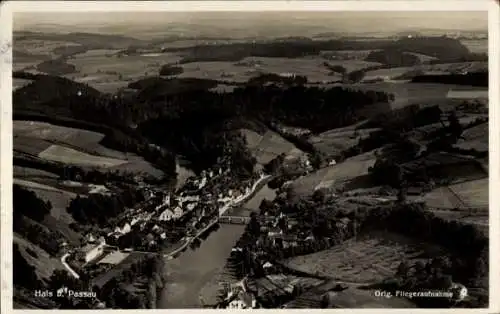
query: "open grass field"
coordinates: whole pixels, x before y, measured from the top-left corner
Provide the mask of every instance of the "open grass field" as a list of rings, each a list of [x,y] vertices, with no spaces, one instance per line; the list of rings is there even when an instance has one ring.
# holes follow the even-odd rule
[[[321,82],[341,79],[339,75],[330,75],[330,70],[323,65],[325,61],[322,57],[286,58],[254,57],[248,57],[239,62],[223,61],[201,62],[191,62],[182,65],[184,72],[178,77],[188,77],[216,79],[238,82],[245,82],[249,79],[263,73],[273,73],[277,74],[286,73],[293,73],[297,75],[306,76],[309,82]],[[338,61],[332,60],[327,61],[332,65],[343,65],[348,71],[352,71],[366,68],[372,66],[379,64],[360,60],[352,60]]]
[[[466,46],[469,50],[470,51],[474,53],[488,53],[488,41],[487,39],[469,40],[464,40],[461,40],[461,43]]]
[[[488,208],[489,200],[489,178],[484,178],[479,180],[469,181],[465,182],[449,186],[449,187],[461,200],[467,207],[475,207]]]
[[[12,81],[12,87],[13,91],[14,91],[27,85],[31,83],[33,81],[31,80],[25,79],[13,78]]]
[[[485,88],[478,87],[462,86],[447,84],[421,83],[407,83],[403,82],[399,83],[389,82],[381,82],[377,83],[358,84],[349,86],[356,89],[367,90],[381,91],[394,94],[395,98],[395,101],[391,103],[392,108],[395,109],[407,106],[413,104],[419,104],[426,105],[439,104],[447,99],[448,92],[451,90],[465,90],[469,91],[486,90]]]
[[[51,145],[51,146],[39,154],[40,158],[51,161],[83,166],[98,167],[107,168],[117,166],[125,163],[128,161],[122,160],[97,156],[84,153],[74,149],[58,145]]]
[[[483,124],[470,128],[464,131],[462,135],[463,139],[459,139],[455,147],[463,149],[474,149],[481,152],[487,152],[489,149],[489,124],[484,122]]]
[[[344,130],[334,129],[329,131],[322,133],[316,136],[312,136],[309,141],[315,148],[326,156],[333,156],[337,155],[343,151],[357,144],[360,139],[363,138],[368,137],[370,133],[379,130],[377,129],[362,129],[357,131],[351,130]]]
[[[449,187],[439,187],[425,194],[421,199],[425,202],[428,207],[435,208],[446,209],[463,208],[465,205],[457,195],[451,191]]]
[[[56,48],[66,46],[79,46],[79,44],[63,41],[48,40],[36,39],[29,39],[25,40],[16,40],[15,45],[17,50],[29,52],[31,54],[58,56],[52,51]]]
[[[34,156],[36,156],[51,146],[50,142],[34,138],[27,137],[21,136],[17,136],[14,132],[13,145],[14,152],[17,152]]]
[[[379,51],[378,49],[374,49],[372,50],[342,50],[328,51],[328,50],[320,52],[320,56],[324,57],[325,59],[338,58],[344,58],[350,60],[365,60],[368,55],[372,52],[375,51]]]
[[[104,134],[87,130],[60,126],[48,123],[31,121],[21,121],[17,120],[13,121],[14,145],[15,150],[49,160],[62,162],[84,166],[96,166],[110,169],[123,170],[133,172],[145,172],[157,177],[161,176],[163,173],[138,155],[118,151],[102,146],[99,142],[104,138]],[[62,145],[54,145],[55,142]]]
[[[340,292],[329,291],[329,306],[336,308],[355,309],[363,308],[367,309],[380,308],[414,308],[417,306],[407,299],[392,297],[394,298],[377,297],[374,290],[367,290],[354,286],[353,286],[348,289]],[[319,308],[321,305],[321,298],[323,294],[316,294],[311,290],[318,290],[320,289],[314,288],[300,296],[295,300],[287,304],[285,308],[299,308],[304,309]],[[328,291],[327,289],[333,289],[336,284],[337,283],[333,282],[330,286],[322,291],[324,293]]]
[[[296,257],[286,260],[286,264],[290,267],[302,271],[331,277],[342,282],[349,283],[356,283],[369,284],[378,283],[387,278],[393,277],[400,263],[403,259],[414,261],[442,252],[441,248],[427,244],[421,244],[406,237],[391,233],[384,233],[380,232],[367,235],[361,235],[355,238],[351,239],[336,247],[315,253]]]
[[[308,175],[301,177],[293,182],[291,185],[296,192],[300,194],[309,194],[313,192],[316,187],[345,189],[349,190],[359,188],[364,184],[363,179],[368,173],[368,168],[374,165],[375,159],[374,152],[372,151],[345,160],[344,162],[340,163],[320,169]],[[358,186],[358,181],[361,186]]]
[[[431,208],[452,209],[483,208],[487,213],[489,202],[489,180],[487,177],[479,179],[467,181],[449,186],[437,188],[425,194],[421,199]]]
[[[473,225],[483,232],[487,235],[489,234],[489,216],[488,207],[485,210],[473,212],[467,210],[463,211],[450,210],[440,209],[431,209],[432,213],[438,217],[450,221],[455,221],[459,222]]]
[[[74,58],[68,60],[67,62],[76,66],[76,72],[65,76],[78,82],[84,82],[97,89],[102,92],[113,93],[119,89],[127,86],[130,82],[135,81],[146,76],[157,75],[161,66],[167,63],[174,63],[180,60],[181,57],[170,53],[166,53],[139,55],[135,55],[118,57],[115,55],[118,50],[108,50],[101,49],[97,50],[90,50],[84,53],[75,55]]]
[[[38,178],[45,179],[57,179],[58,177],[56,174],[34,168],[22,167],[15,165],[13,167],[13,177],[21,179],[30,180]]]
[[[283,153],[288,156],[299,157],[303,152],[297,149],[294,144],[290,143],[278,134],[272,131],[268,131],[263,135],[261,135],[256,132],[246,129],[241,129],[242,134],[246,137],[248,147],[260,164],[266,164],[279,155]]]
[[[13,242],[18,245],[21,253],[28,263],[34,267],[36,273],[40,279],[49,279],[53,271],[57,269],[65,269],[61,262],[57,258],[51,257],[48,253],[32,243],[26,240],[19,235],[14,232],[13,238]]]
[[[69,144],[78,143],[78,145],[84,145],[88,143],[97,143],[104,138],[104,134],[86,130],[73,128],[54,125],[49,123],[29,121],[24,121],[16,120],[13,124],[13,130],[14,134],[28,137],[52,141],[57,141],[64,142]]]

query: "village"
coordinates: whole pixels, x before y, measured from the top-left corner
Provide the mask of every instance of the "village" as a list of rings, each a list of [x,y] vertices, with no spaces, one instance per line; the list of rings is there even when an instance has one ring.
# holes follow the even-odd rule
[[[113,227],[88,233],[82,246],[78,248],[71,248],[65,247],[65,253],[60,260],[74,278],[80,278],[81,272],[93,278],[102,276],[112,268],[125,261],[131,253],[150,254],[161,254],[165,257],[172,258],[187,247],[192,241],[218,223],[219,217],[252,195],[258,185],[266,181],[270,176],[265,174],[260,168],[247,180],[243,181],[234,177],[229,164],[223,166],[219,165],[202,172],[197,176],[188,178],[184,184],[172,194],[142,183],[139,188],[145,193],[145,201],[133,208],[127,209],[121,216]]]

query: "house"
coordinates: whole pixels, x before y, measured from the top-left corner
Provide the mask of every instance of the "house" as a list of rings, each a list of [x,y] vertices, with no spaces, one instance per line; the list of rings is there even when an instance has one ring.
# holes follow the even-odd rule
[[[171,218],[176,219],[177,219],[181,217],[182,217],[183,213],[183,211],[181,207],[177,206],[174,210],[173,213],[173,217]]]
[[[136,217],[134,217],[130,223],[131,226],[135,225],[136,223],[140,221],[140,219]]]
[[[99,243],[97,244],[88,244],[82,247],[79,252],[78,255],[79,255],[79,259],[83,260],[87,263],[95,259],[101,255],[103,254],[103,250],[105,245],[106,245],[105,240],[101,238]]]
[[[92,243],[94,243],[96,240],[92,234],[90,233],[85,237],[87,242]]]
[[[131,230],[131,225],[129,223],[125,223],[120,232],[123,234],[126,234],[130,232]]]
[[[168,221],[172,219],[174,215],[174,213],[169,209],[167,209],[161,213],[159,217],[159,220],[162,221]]]

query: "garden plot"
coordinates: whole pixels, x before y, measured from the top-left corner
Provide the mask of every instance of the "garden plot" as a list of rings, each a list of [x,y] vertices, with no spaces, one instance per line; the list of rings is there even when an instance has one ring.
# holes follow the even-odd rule
[[[417,243],[406,237],[391,233],[375,233],[364,236],[359,236],[333,248],[315,253],[296,257],[286,260],[286,264],[290,267],[302,271],[331,277],[348,284],[349,283],[358,283],[369,284],[378,283],[387,278],[393,277],[401,261],[406,260],[411,260],[415,261],[425,253],[430,254],[432,251],[434,255],[443,251],[439,248],[431,245]]]

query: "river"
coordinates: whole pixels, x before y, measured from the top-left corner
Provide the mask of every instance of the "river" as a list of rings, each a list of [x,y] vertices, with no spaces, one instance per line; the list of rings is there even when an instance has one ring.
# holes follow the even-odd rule
[[[172,260],[167,261],[164,272],[167,274],[167,283],[160,296],[158,302],[158,308],[162,309],[175,308],[201,308],[199,294],[215,296],[218,286],[215,279],[217,274],[224,266],[232,248],[235,244],[243,232],[245,226],[241,225],[235,225],[221,224],[220,228],[209,235],[196,250],[188,249],[177,258]],[[265,184],[243,207],[257,211],[260,204],[263,199],[273,200],[276,197],[275,191],[270,189]],[[210,301],[205,298],[206,302]]]

